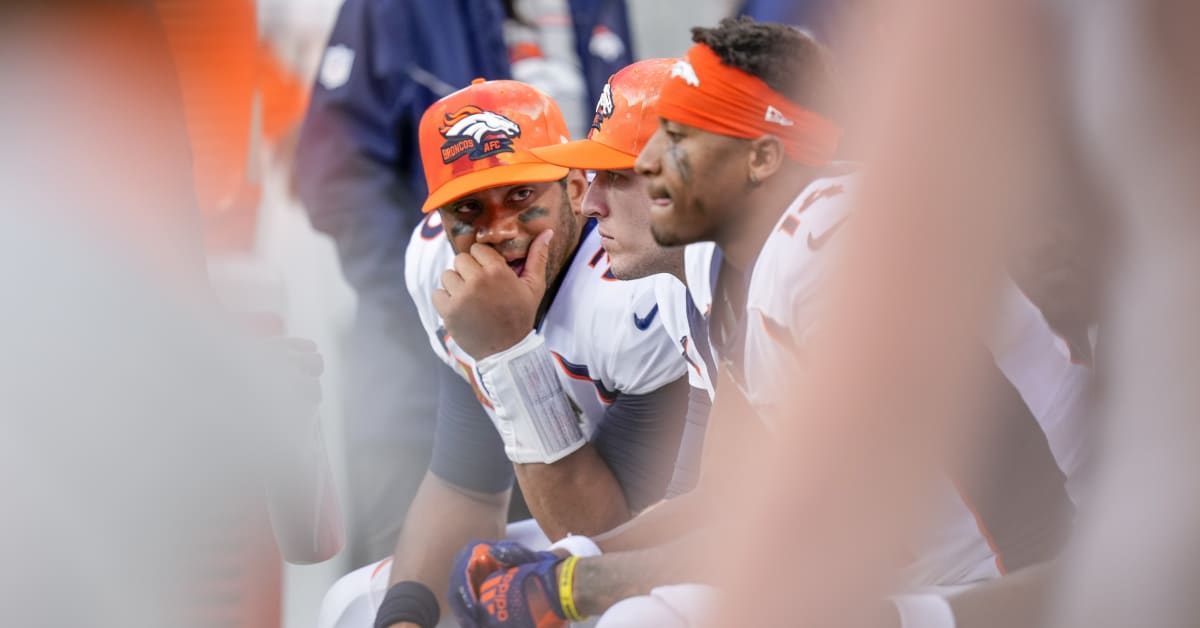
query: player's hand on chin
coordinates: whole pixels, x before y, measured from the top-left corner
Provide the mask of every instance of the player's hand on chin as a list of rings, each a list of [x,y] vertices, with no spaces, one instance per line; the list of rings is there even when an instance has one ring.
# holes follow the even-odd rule
[[[443,320],[448,333],[462,349],[477,360],[507,349],[522,340],[533,328],[538,309],[546,290],[545,273],[549,255],[549,243],[554,234],[550,229],[539,234],[530,245],[521,276],[516,275],[503,256],[490,246],[475,243],[468,252],[458,253],[453,269],[442,274],[442,288],[433,292],[432,301]]]

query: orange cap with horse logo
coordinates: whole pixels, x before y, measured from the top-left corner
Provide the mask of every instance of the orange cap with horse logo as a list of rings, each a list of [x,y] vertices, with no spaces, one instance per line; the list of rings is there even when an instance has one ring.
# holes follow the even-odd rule
[[[535,149],[533,153],[540,158],[565,167],[594,170],[615,170],[632,169],[638,153],[658,128],[657,104],[660,91],[677,59],[663,59],[637,61],[613,74],[603,89],[587,139]]]
[[[527,84],[510,80],[486,81],[477,78],[472,84],[441,99],[429,107],[422,116],[419,129],[420,153],[430,193],[421,210],[427,213],[471,193],[498,186],[559,180],[567,175],[568,168],[547,163],[533,155],[530,149],[569,142],[569,131],[557,104],[546,94]]]

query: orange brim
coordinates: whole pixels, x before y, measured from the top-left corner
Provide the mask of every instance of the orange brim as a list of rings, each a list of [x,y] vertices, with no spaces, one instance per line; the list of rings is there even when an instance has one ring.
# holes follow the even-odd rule
[[[547,163],[518,163],[498,166],[466,174],[451,180],[430,194],[422,207],[422,212],[427,213],[462,197],[484,189],[506,185],[555,181],[567,176],[569,169],[564,167]]]
[[[530,152],[537,157],[551,163],[570,168],[590,170],[625,170],[633,168],[637,157],[594,140],[584,139],[561,144],[546,146],[533,149]]]

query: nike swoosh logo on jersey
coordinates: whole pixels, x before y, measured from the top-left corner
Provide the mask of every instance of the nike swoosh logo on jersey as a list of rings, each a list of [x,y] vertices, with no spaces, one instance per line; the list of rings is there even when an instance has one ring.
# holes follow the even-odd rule
[[[635,311],[633,314],[635,328],[644,331],[648,329],[657,315],[659,307],[656,304],[645,317],[639,317]]]
[[[826,230],[818,237],[814,238],[813,233],[809,232],[807,238],[807,246],[812,251],[817,251],[826,245],[833,235],[849,218],[845,217]]]

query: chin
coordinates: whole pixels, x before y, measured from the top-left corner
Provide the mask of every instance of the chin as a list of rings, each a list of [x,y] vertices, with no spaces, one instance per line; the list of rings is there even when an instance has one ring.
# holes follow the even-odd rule
[[[633,268],[631,268],[627,265],[616,262],[610,259],[610,271],[615,278],[623,281],[637,279],[645,275],[640,274]]]
[[[674,229],[661,227],[652,223],[650,229],[652,237],[659,246],[667,247],[671,247],[683,245],[691,243],[691,241],[680,237],[678,233]]]

